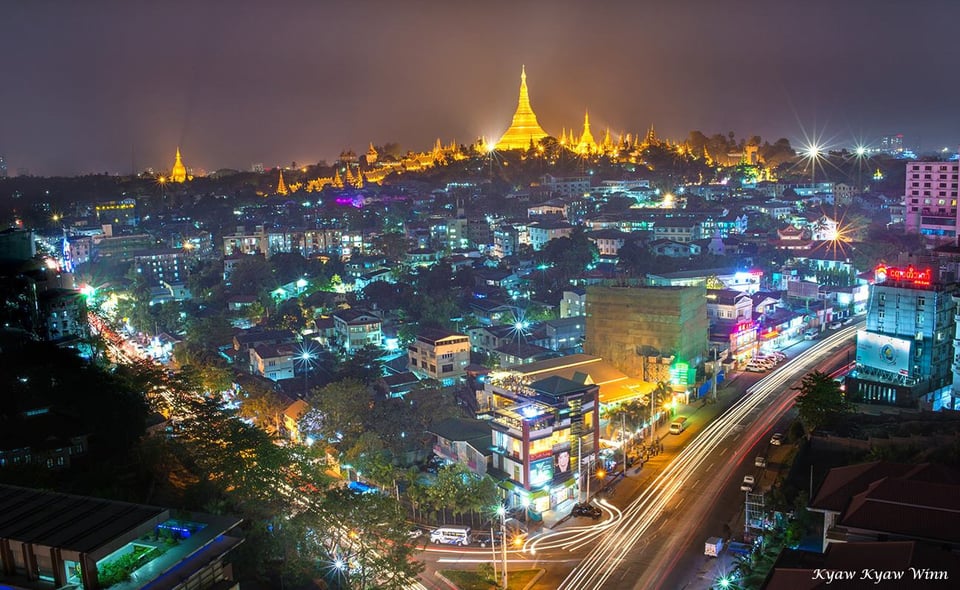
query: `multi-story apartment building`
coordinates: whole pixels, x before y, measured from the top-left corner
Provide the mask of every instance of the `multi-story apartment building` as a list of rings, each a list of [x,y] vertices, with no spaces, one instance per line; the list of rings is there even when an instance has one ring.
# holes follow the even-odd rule
[[[61,247],[62,255],[65,266],[68,270],[73,269],[82,264],[88,263],[91,259],[93,247],[93,240],[91,236],[78,235],[68,236],[65,235],[62,242]]]
[[[587,238],[596,245],[598,252],[601,257],[616,257],[626,241],[632,236],[628,233],[613,229],[607,229],[594,231],[587,233]]]
[[[295,353],[293,345],[268,345],[264,344],[249,348],[249,354],[250,372],[274,381],[293,378],[295,374],[294,369],[294,361]]]
[[[470,339],[467,335],[439,330],[425,329],[418,334],[415,341],[408,346],[408,354],[409,370],[420,376],[438,381],[445,386],[453,385],[461,377],[465,375],[465,369],[470,361]]]
[[[904,199],[905,211],[904,221],[906,233],[920,234],[938,240],[953,240],[957,237],[958,215],[958,173],[960,173],[960,162],[927,162],[907,162]]]
[[[588,176],[566,177],[557,177],[547,174],[541,177],[541,186],[552,194],[555,194],[568,197],[575,196],[581,196],[590,191],[591,185],[591,178]]]
[[[354,309],[337,310],[333,315],[336,337],[348,352],[369,345],[379,347],[382,341],[382,322],[380,318],[368,312]]]
[[[560,318],[566,318],[586,315],[586,290],[582,288],[575,288],[568,290],[564,290],[560,305]]]
[[[320,229],[309,229],[303,230],[299,249],[301,254],[306,257],[310,257],[319,254],[339,255],[342,245],[343,235],[341,229],[325,228]]]
[[[139,219],[136,200],[132,198],[107,201],[99,203],[95,206],[95,210],[97,221],[102,224],[138,225]]]
[[[516,326],[503,324],[501,325],[484,325],[472,327],[467,330],[469,335],[474,352],[484,355],[493,355],[497,349],[512,342],[518,342],[525,338],[522,327],[518,329]]]
[[[848,379],[847,392],[851,399],[866,403],[933,409],[954,408],[952,389],[953,377],[951,362],[955,361],[954,338],[956,334],[956,302],[954,297],[958,292],[956,283],[941,279],[937,269],[924,266],[888,267],[879,265],[875,270],[875,282],[870,288],[865,329],[857,334],[856,369]]]
[[[751,297],[745,293],[731,289],[708,289],[706,294],[707,300],[707,314],[710,321],[723,320],[733,320],[748,321],[752,319],[752,309],[753,305]]]
[[[470,217],[467,221],[467,226],[466,230],[469,243],[483,250],[487,249],[493,245],[493,233],[491,229],[490,222],[486,217]]]
[[[583,383],[557,376],[536,380],[511,372],[489,374],[481,396],[481,409],[486,410],[491,419],[493,451],[491,470],[506,478],[501,484],[507,493],[508,503],[515,506],[528,506],[537,513],[555,509],[565,501],[578,498],[588,470],[579,470],[581,465],[593,465],[592,461],[581,462],[581,457],[594,458],[599,448],[599,387],[591,383]]]
[[[238,254],[242,254],[246,255],[255,254],[268,257],[270,249],[267,234],[263,225],[258,225],[253,232],[248,232],[244,226],[237,226],[235,233],[223,235],[223,243],[224,255],[228,257]]]
[[[70,289],[53,288],[44,290],[38,294],[39,315],[44,324],[40,335],[43,339],[54,342],[61,342],[74,341],[86,338],[89,334],[89,326],[87,320],[87,310],[84,296],[78,291]]]
[[[547,320],[542,323],[542,327],[544,338],[542,344],[551,350],[563,352],[581,352],[585,329],[585,318],[581,316]]]
[[[563,237],[569,237],[573,231],[573,226],[565,221],[540,221],[531,223],[528,227],[531,247],[535,252],[543,249],[549,241]]]
[[[182,249],[169,249],[161,249],[140,251],[134,254],[134,263],[137,273],[145,279],[149,286],[158,286],[164,283],[171,284],[181,284],[185,282],[187,273],[188,253]]]
[[[135,253],[142,250],[156,246],[158,241],[148,234],[114,234],[112,225],[104,224],[104,233],[93,237],[93,258],[98,259],[108,258],[119,261],[132,261]]]
[[[653,230],[655,239],[666,239],[682,243],[687,243],[699,240],[704,237],[711,237],[703,235],[701,222],[695,219],[685,218],[665,218],[656,220]]]
[[[509,257],[515,255],[518,251],[520,246],[531,243],[530,232],[527,222],[504,222],[498,225],[493,231],[493,250],[492,255],[497,258]]]

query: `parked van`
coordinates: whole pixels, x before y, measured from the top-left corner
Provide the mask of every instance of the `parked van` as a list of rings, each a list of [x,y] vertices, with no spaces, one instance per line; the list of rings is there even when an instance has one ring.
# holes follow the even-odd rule
[[[431,532],[429,540],[433,543],[466,546],[472,543],[472,532],[470,527],[453,525],[446,525],[438,528]]]
[[[767,466],[767,462],[765,457],[761,456],[757,456],[755,459],[755,467],[760,468],[766,468]]]
[[[680,417],[672,423],[671,422],[670,431],[671,434],[680,434],[685,430],[687,418],[685,417]]]

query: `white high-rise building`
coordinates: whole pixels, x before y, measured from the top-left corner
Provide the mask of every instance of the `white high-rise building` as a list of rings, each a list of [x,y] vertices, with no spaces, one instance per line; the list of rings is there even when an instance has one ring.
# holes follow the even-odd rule
[[[943,162],[928,162],[907,162],[905,186],[905,228],[907,233],[920,234],[936,240],[953,241],[957,236],[957,228],[960,223],[958,204],[958,174],[960,174],[960,165],[957,161]]]

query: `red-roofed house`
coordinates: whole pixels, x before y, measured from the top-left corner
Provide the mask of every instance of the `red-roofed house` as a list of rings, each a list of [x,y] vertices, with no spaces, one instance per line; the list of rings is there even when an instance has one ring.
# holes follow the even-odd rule
[[[916,465],[880,461],[831,469],[808,509],[823,514],[823,550],[831,543],[886,540],[913,540],[960,549],[960,473],[948,468],[927,463]]]

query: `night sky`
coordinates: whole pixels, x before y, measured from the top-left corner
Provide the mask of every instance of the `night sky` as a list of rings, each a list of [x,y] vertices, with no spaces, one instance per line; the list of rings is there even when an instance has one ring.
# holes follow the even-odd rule
[[[544,2],[355,1],[343,2],[84,1],[70,2],[0,0],[0,150],[12,172],[25,167],[33,174],[130,173],[132,166],[169,169],[176,146],[181,145],[186,165],[208,170],[331,161],[346,147],[363,152],[369,143],[399,142],[405,149],[426,149],[436,138],[468,144],[482,134],[495,139],[508,125],[516,103],[521,63],[526,65],[532,103],[542,126],[551,134],[579,124],[589,108],[594,135],[600,140],[604,129],[644,132],[652,122],[662,137],[681,139],[692,129],[795,140],[819,133],[836,146],[903,132],[906,144],[928,151],[960,142],[957,24],[960,20],[960,2],[949,0],[664,1]]]

